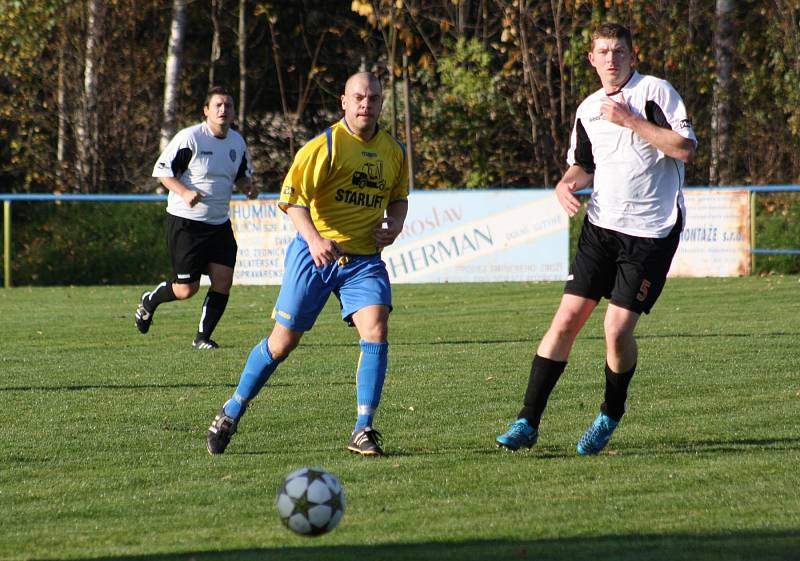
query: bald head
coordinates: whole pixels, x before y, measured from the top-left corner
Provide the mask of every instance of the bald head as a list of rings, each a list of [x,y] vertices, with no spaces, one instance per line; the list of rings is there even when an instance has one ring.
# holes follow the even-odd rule
[[[345,85],[345,91],[341,98],[342,108],[345,114],[345,121],[351,131],[364,140],[369,141],[377,131],[377,121],[380,115],[382,107],[382,89],[380,83],[375,75],[369,72],[359,72],[349,77]]]
[[[373,73],[364,71],[366,72],[359,72],[352,75],[347,79],[345,86],[345,96],[354,88],[370,85],[375,87],[380,94],[382,89],[379,80]]]

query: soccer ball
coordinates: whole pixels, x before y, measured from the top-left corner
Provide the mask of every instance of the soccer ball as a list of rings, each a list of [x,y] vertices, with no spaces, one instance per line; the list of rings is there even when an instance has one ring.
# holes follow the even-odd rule
[[[311,536],[324,534],[334,529],[342,519],[345,507],[345,496],[341,485],[335,476],[321,468],[301,468],[286,476],[278,491],[276,504],[282,523],[297,534]]]

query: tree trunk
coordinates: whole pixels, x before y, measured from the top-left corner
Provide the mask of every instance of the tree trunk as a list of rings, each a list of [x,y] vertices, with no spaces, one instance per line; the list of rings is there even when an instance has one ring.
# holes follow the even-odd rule
[[[221,43],[219,17],[221,10],[223,0],[211,0],[212,41],[209,65],[209,71],[208,90],[216,85],[215,80],[215,70],[216,62],[221,58]]]
[[[267,14],[267,23],[271,41],[271,49],[275,66],[280,95],[281,103],[285,121],[288,129],[290,156],[293,160],[295,153],[295,145],[293,119],[289,111],[285,83],[284,85],[278,41],[272,16]],[[277,17],[274,22],[277,23]]]
[[[408,162],[409,192],[415,190],[415,174],[414,155],[412,137],[412,122],[410,104],[409,77],[408,72],[408,62],[407,55],[403,54],[402,60],[403,68],[404,96],[405,125],[406,147],[406,157]]]
[[[526,19],[528,12],[528,1],[519,1],[518,30],[523,66],[523,82],[525,93],[527,112],[531,127],[531,140],[534,151],[534,164],[540,166],[544,186],[550,185],[549,166],[548,158],[544,152],[539,128],[538,115],[542,115],[542,109],[539,104],[534,64],[531,60],[532,51],[529,49],[528,32]]]
[[[239,61],[239,100],[238,117],[239,131],[243,137],[246,133],[247,76],[248,72],[246,55],[247,41],[247,13],[246,0],[239,0],[239,28],[238,39]]]
[[[716,0],[716,9],[714,43],[715,62],[717,71],[713,89],[713,107],[711,125],[712,132],[711,153],[711,159],[709,173],[709,184],[727,185],[732,183],[732,170],[730,138],[730,101],[732,97],[733,80],[732,76],[734,43],[734,34],[732,18],[734,7],[734,0]]]
[[[170,140],[175,134],[176,128],[177,98],[179,89],[179,78],[182,61],[186,24],[186,0],[173,0],[171,32],[169,42],[166,62],[163,110],[163,122],[160,135],[160,148],[162,152]]]
[[[390,112],[391,128],[391,134],[396,137],[397,135],[397,99],[395,75],[395,65],[397,45],[398,35],[396,28],[394,26],[394,10],[392,10],[392,15],[390,37],[389,60],[388,64],[389,78],[389,87],[391,99]]]
[[[66,84],[66,44],[62,43],[59,53],[57,94],[58,128],[57,131],[57,164],[56,175],[59,190],[63,190],[65,186],[66,182],[64,175],[64,171],[66,167],[67,138],[68,128],[68,115]]]
[[[99,181],[98,171],[99,151],[99,133],[97,115],[97,77],[99,61],[99,39],[102,34],[102,2],[98,0],[88,0],[87,5],[86,37],[84,59],[83,100],[80,108],[76,126],[78,165],[78,178],[80,185],[80,190],[84,192],[97,192]]]

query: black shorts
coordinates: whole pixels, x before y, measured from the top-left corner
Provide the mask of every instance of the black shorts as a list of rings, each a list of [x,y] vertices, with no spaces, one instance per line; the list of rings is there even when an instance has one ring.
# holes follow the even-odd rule
[[[207,274],[208,263],[217,263],[234,269],[238,247],[232,229],[230,220],[220,225],[214,225],[167,214],[166,227],[167,245],[171,256],[173,271],[175,275],[174,282],[181,284],[188,284],[199,281],[202,274]]]
[[[682,225],[680,211],[676,224],[666,238],[646,238],[628,235],[594,225],[585,219],[564,293],[587,298],[597,301],[604,297],[617,306],[639,313],[649,313],[663,289],[672,260],[678,247]]]

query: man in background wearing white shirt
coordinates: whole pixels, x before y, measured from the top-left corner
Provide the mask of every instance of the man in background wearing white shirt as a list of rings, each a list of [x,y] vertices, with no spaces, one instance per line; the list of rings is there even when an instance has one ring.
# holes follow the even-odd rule
[[[229,207],[234,186],[251,198],[258,196],[258,190],[252,183],[252,168],[245,142],[240,134],[230,128],[235,115],[233,97],[225,88],[215,87],[209,90],[203,108],[205,118],[203,122],[179,131],[161,154],[152,173],[169,190],[166,221],[167,239],[174,275],[143,294],[135,313],[135,322],[140,334],[148,333],[156,307],[163,303],[190,298],[199,291],[201,275],[208,274],[211,284],[203,303],[198,330],[192,344],[196,349],[211,349],[219,347],[211,336],[227,305],[238,250],[229,217]]]

